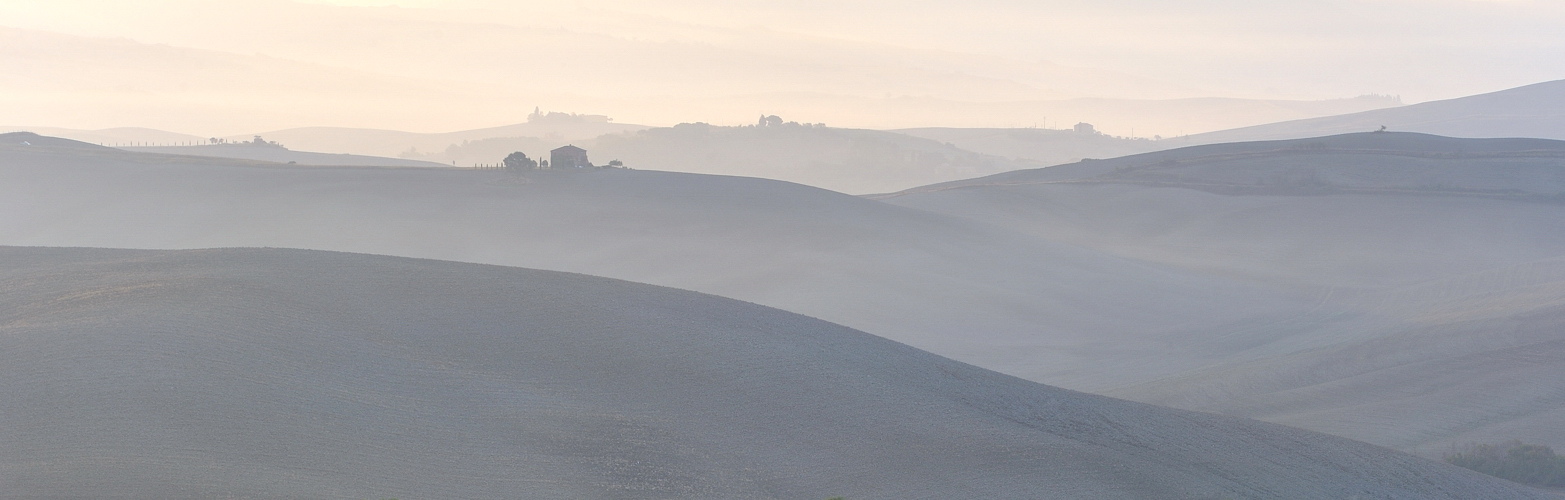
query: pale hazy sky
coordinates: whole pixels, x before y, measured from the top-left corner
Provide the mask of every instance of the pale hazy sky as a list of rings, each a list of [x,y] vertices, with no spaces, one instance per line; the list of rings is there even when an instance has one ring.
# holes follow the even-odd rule
[[[506,123],[531,104],[562,110],[609,114],[622,121],[659,125],[682,121],[734,122],[770,108],[833,115],[800,120],[869,125],[985,124],[962,104],[1093,97],[1154,99],[1207,96],[1270,99],[1334,99],[1373,93],[1401,95],[1406,103],[1448,98],[1565,78],[1565,2],[1526,0],[1195,0],[1174,2],[1141,0],[792,0],[585,0],[569,2],[465,0],[251,0],[240,2],[177,0],[0,0],[0,27],[13,28],[0,48],[2,104],[16,105],[0,125],[52,119],[50,126],[125,126],[142,117],[146,126],[233,130],[310,125],[384,126],[426,130],[468,128]],[[926,123],[886,122],[830,109],[871,109],[873,99],[928,99],[952,114],[931,114]]]

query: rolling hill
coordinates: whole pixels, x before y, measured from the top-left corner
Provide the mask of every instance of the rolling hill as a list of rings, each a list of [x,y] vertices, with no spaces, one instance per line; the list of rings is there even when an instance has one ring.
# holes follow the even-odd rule
[[[132,153],[64,142],[49,148],[6,144],[17,136],[0,137],[0,214],[0,244],[178,249],[263,245],[364,252],[579,272],[717,294],[819,317],[973,364],[1038,382],[1192,409],[1220,411],[1321,430],[1400,449],[1436,454],[1454,443],[1517,438],[1559,447],[1560,401],[1550,359],[1558,299],[1551,263],[1565,254],[1561,142],[1541,140],[1465,140],[1386,132],[1271,143],[1215,145],[1015,172],[917,189],[875,200],[763,179],[618,169],[520,174],[481,170],[294,167]]]
[[[798,183],[849,193],[886,192],[936,182],[960,179],[1021,168],[1034,164],[967,151],[947,144],[896,133],[870,130],[831,128],[814,124],[782,123],[769,127],[728,127],[697,123],[651,128],[599,122],[574,124],[575,133],[557,133],[548,119],[519,126],[445,134],[419,135],[382,131],[386,145],[375,150],[388,152],[391,144],[400,144],[400,158],[460,166],[494,165],[514,151],[545,160],[552,149],[569,144],[586,148],[594,164],[604,165],[617,158],[632,168],[680,172],[759,177]],[[346,143],[375,136],[368,131],[327,131],[325,136],[311,137],[321,129],[304,129],[266,136],[302,141],[309,150],[314,145],[342,150],[353,149],[327,143]],[[587,136],[584,131],[611,131],[618,132]],[[553,121],[570,125],[569,117]]]
[[[208,139],[187,134],[144,128],[126,127],[95,130],[83,130],[52,127],[0,126],[0,133],[26,132],[49,136],[69,139],[112,147],[128,147],[140,145],[188,145],[205,143]]]
[[[0,247],[0,372],[0,464],[1,498],[727,498],[1155,498],[1249,498],[1522,499],[1554,496],[1465,470],[1341,438],[1230,417],[1174,410],[1057,389],[990,372],[823,321],[709,295],[587,276],[449,262],[279,249],[148,251]]]
[[[979,154],[935,141],[882,131],[832,128],[807,124],[786,123],[775,126],[718,127],[706,124],[684,124],[627,134],[603,136],[584,144],[601,164],[614,157],[635,168],[778,179],[852,194],[885,192],[924,184],[1012,170],[1029,164],[1004,158]]]
[[[1161,338],[1164,358],[1197,360],[1186,373],[1105,390],[1132,399],[1260,418],[1426,453],[1440,453],[1456,443],[1516,438],[1565,446],[1557,430],[1565,423],[1565,403],[1558,375],[1564,283],[1558,269],[1565,250],[1565,142],[1536,139],[1458,139],[1406,133],[1364,133],[1303,140],[1211,145],[1017,172],[921,188],[879,198],[888,203],[974,220],[1117,256],[1314,296],[1314,307],[1289,317]]]
[[[1044,165],[1054,165],[1077,162],[1084,158],[1111,158],[1165,149],[1168,143],[1145,138],[1137,139],[1116,137],[1099,133],[1078,133],[1073,130],[1059,130],[1016,128],[920,128],[895,130],[895,132],[937,141],[984,154],[1019,160],[1028,160]]]
[[[650,128],[642,125],[615,123],[603,117],[588,117],[559,113],[549,113],[532,117],[527,122],[495,127],[439,133],[419,133],[398,131],[339,127],[306,127],[264,132],[259,135],[299,149],[332,153],[396,157],[400,155],[413,159],[440,154],[450,148],[469,142],[500,138],[525,138],[538,141],[545,150],[572,142],[579,142],[605,135],[633,132]],[[488,156],[469,158],[431,158],[431,161],[446,163],[454,159],[465,165],[472,163],[495,163],[505,156],[503,152],[499,157]],[[233,140],[249,140],[247,136],[233,136]]]
[[[548,158],[548,151],[570,143],[588,148],[592,161],[601,165],[618,158],[633,168],[770,178],[852,193],[886,192],[936,182],[954,180],[1031,166],[1039,163],[976,153],[936,141],[890,132],[791,124],[775,127],[724,127],[690,123],[658,128],[614,123],[601,118],[552,113],[517,125],[444,133],[418,133],[384,130],[321,127],[299,128],[229,138],[230,144],[215,145],[187,136],[147,129],[117,129],[94,131],[41,128],[48,135],[120,147],[131,151],[247,159],[305,165],[407,166],[461,166],[496,165],[510,153],[520,151],[534,158]],[[1105,137],[1091,142],[1085,150],[1102,152],[1099,142],[1118,152],[1117,139]],[[242,147],[255,137],[278,143],[287,148]]]
[[[1482,138],[1524,137],[1529,138],[1565,139],[1565,80],[1557,80],[1479,95],[1341,115],[1304,119],[1191,135],[1187,140],[1192,144],[1207,144],[1248,141],[1293,139],[1377,130],[1383,125],[1393,131],[1424,133],[1455,137]]]
[[[245,159],[285,164],[324,166],[375,166],[398,167],[438,167],[455,166],[425,161],[349,154],[342,153],[334,154],[305,151],[298,151],[275,145],[247,143],[231,143],[188,146],[171,146],[125,147],[120,148],[128,151],[223,158]]]
[[[241,246],[308,248],[499,264],[584,273],[713,293],[814,316],[1013,375],[1077,389],[1101,389],[1149,380],[1148,372],[1173,376],[1189,368],[1182,359],[1156,359],[1156,336],[1297,314],[1315,306],[1312,296],[1127,259],[981,223],[794,184],[760,179],[622,169],[514,174],[494,170],[294,167],[227,160],[148,155],[90,146],[52,150],[10,145],[0,136],[0,214],[0,244],[178,249]],[[1104,373],[1102,358],[1151,357],[1131,371]]]

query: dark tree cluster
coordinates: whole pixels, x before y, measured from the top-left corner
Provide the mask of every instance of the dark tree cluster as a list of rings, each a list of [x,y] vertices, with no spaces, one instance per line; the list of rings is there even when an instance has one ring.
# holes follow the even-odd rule
[[[523,152],[514,152],[505,157],[502,163],[507,169],[518,170],[530,170],[539,168],[539,162],[528,157]]]
[[[806,123],[802,124],[797,122],[790,121],[785,123],[783,119],[776,115],[764,115],[763,113],[760,117],[755,127],[767,128],[768,127],[810,127],[825,128],[827,124],[821,123]]]
[[[1512,441],[1500,444],[1487,444],[1473,445],[1444,456],[1445,460],[1452,464],[1486,474],[1529,485],[1549,487],[1565,487],[1565,457],[1557,456],[1551,448],[1541,445],[1525,444],[1520,441]]]

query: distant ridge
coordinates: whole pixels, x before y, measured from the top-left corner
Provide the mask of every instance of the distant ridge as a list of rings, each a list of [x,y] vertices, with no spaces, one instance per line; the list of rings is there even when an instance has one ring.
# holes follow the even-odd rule
[[[243,143],[187,146],[137,147],[124,147],[120,149],[138,152],[241,159],[314,166],[373,166],[439,168],[458,166],[426,161],[350,154],[333,154],[294,150],[281,147],[254,146]]]
[[[1298,120],[1192,135],[1181,139],[1193,144],[1209,144],[1246,141],[1290,139],[1376,130],[1383,126],[1395,132],[1416,132],[1456,137],[1487,138],[1515,137],[1565,139],[1565,80],[1557,80],[1484,94],[1335,116]]]
[[[0,133],[13,132],[30,132],[48,136],[65,138],[112,147],[138,145],[159,145],[190,144],[204,142],[208,139],[191,135],[148,128],[132,127],[122,127],[93,130],[86,130],[52,127],[20,126],[0,126]]]
[[[1186,170],[1203,165],[1231,163],[1252,160],[1292,158],[1302,161],[1292,169],[1307,169],[1317,174],[1335,168],[1350,176],[1356,167],[1372,168],[1367,159],[1387,157],[1446,159],[1565,158],[1565,141],[1521,138],[1467,139],[1415,133],[1372,132],[1285,140],[1227,143],[1187,147],[1102,160],[1088,160],[1050,167],[1012,171],[978,178],[929,185],[893,193],[870,195],[870,199],[885,199],[906,195],[967,187],[1064,182],[1158,183],[1175,186],[1183,182],[1195,186],[1203,181],[1187,176],[1176,179],[1159,178],[1161,171]],[[1377,188],[1418,183],[1441,183],[1426,169],[1400,178],[1378,171],[1375,181],[1340,179],[1339,188]],[[1565,191],[1565,186],[1558,182],[1538,182],[1528,179],[1513,179],[1509,184],[1488,187],[1537,194],[1554,194]],[[1254,179],[1243,182],[1232,180],[1225,186],[1237,189],[1257,187]],[[1326,156],[1335,157],[1332,162],[1323,163],[1307,161]],[[1552,171],[1554,163],[1538,163],[1535,167]],[[1364,158],[1361,163],[1343,163],[1347,157]],[[1206,187],[1221,188],[1221,182]]]
[[[204,146],[140,147],[114,148],[68,139],[38,135],[30,132],[0,133],[0,151],[36,155],[50,155],[74,160],[107,159],[140,163],[163,163],[186,164],[201,163],[234,166],[314,166],[443,168],[448,166],[429,162],[351,155],[338,155],[293,151],[280,148],[264,148],[239,145]]]
[[[1545,499],[1551,495],[1458,468],[1335,437],[1237,418],[1174,410],[1057,389],[990,372],[822,321],[720,297],[580,275],[391,257],[277,249],[154,251],[0,247],[0,314],[6,333],[0,340],[0,498],[678,498],[958,498],[1185,499],[1214,498]]]
[[[1397,132],[1371,132],[1291,140],[1217,144],[1014,172],[920,188],[877,198],[887,203],[976,221],[1125,258],[1245,281],[1308,300],[1311,306],[1264,320],[1220,324],[1171,335],[1123,332],[1102,337],[1110,345],[1148,344],[1141,354],[1100,356],[1097,378],[1142,371],[1156,363],[1184,361],[1182,372],[1101,392],[1135,400],[1289,424],[1437,457],[1458,445],[1516,439],[1565,448],[1565,394],[1560,391],[1565,369],[1565,142],[1546,139],[1472,139]]]
[[[0,133],[0,148],[11,149],[15,150],[93,152],[105,152],[116,151],[115,149],[85,142],[74,140],[41,135],[31,132],[22,131],[20,132]]]
[[[527,122],[495,127],[439,133],[422,133],[362,128],[336,127],[303,127],[263,132],[256,134],[299,149],[329,153],[341,153],[393,157],[412,151],[426,153],[438,153],[453,145],[485,139],[526,137],[564,144],[571,141],[581,141],[605,135],[646,130],[649,126],[601,121],[571,120],[556,119]],[[235,140],[247,140],[249,136],[230,136]]]

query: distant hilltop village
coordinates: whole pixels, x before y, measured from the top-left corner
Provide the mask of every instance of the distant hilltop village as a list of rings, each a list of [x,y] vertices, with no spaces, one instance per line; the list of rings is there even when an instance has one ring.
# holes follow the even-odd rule
[[[552,123],[556,124],[573,123],[604,123],[613,122],[612,118],[605,115],[596,115],[554,112],[542,113],[539,107],[535,107],[535,110],[527,118],[529,123]]]

